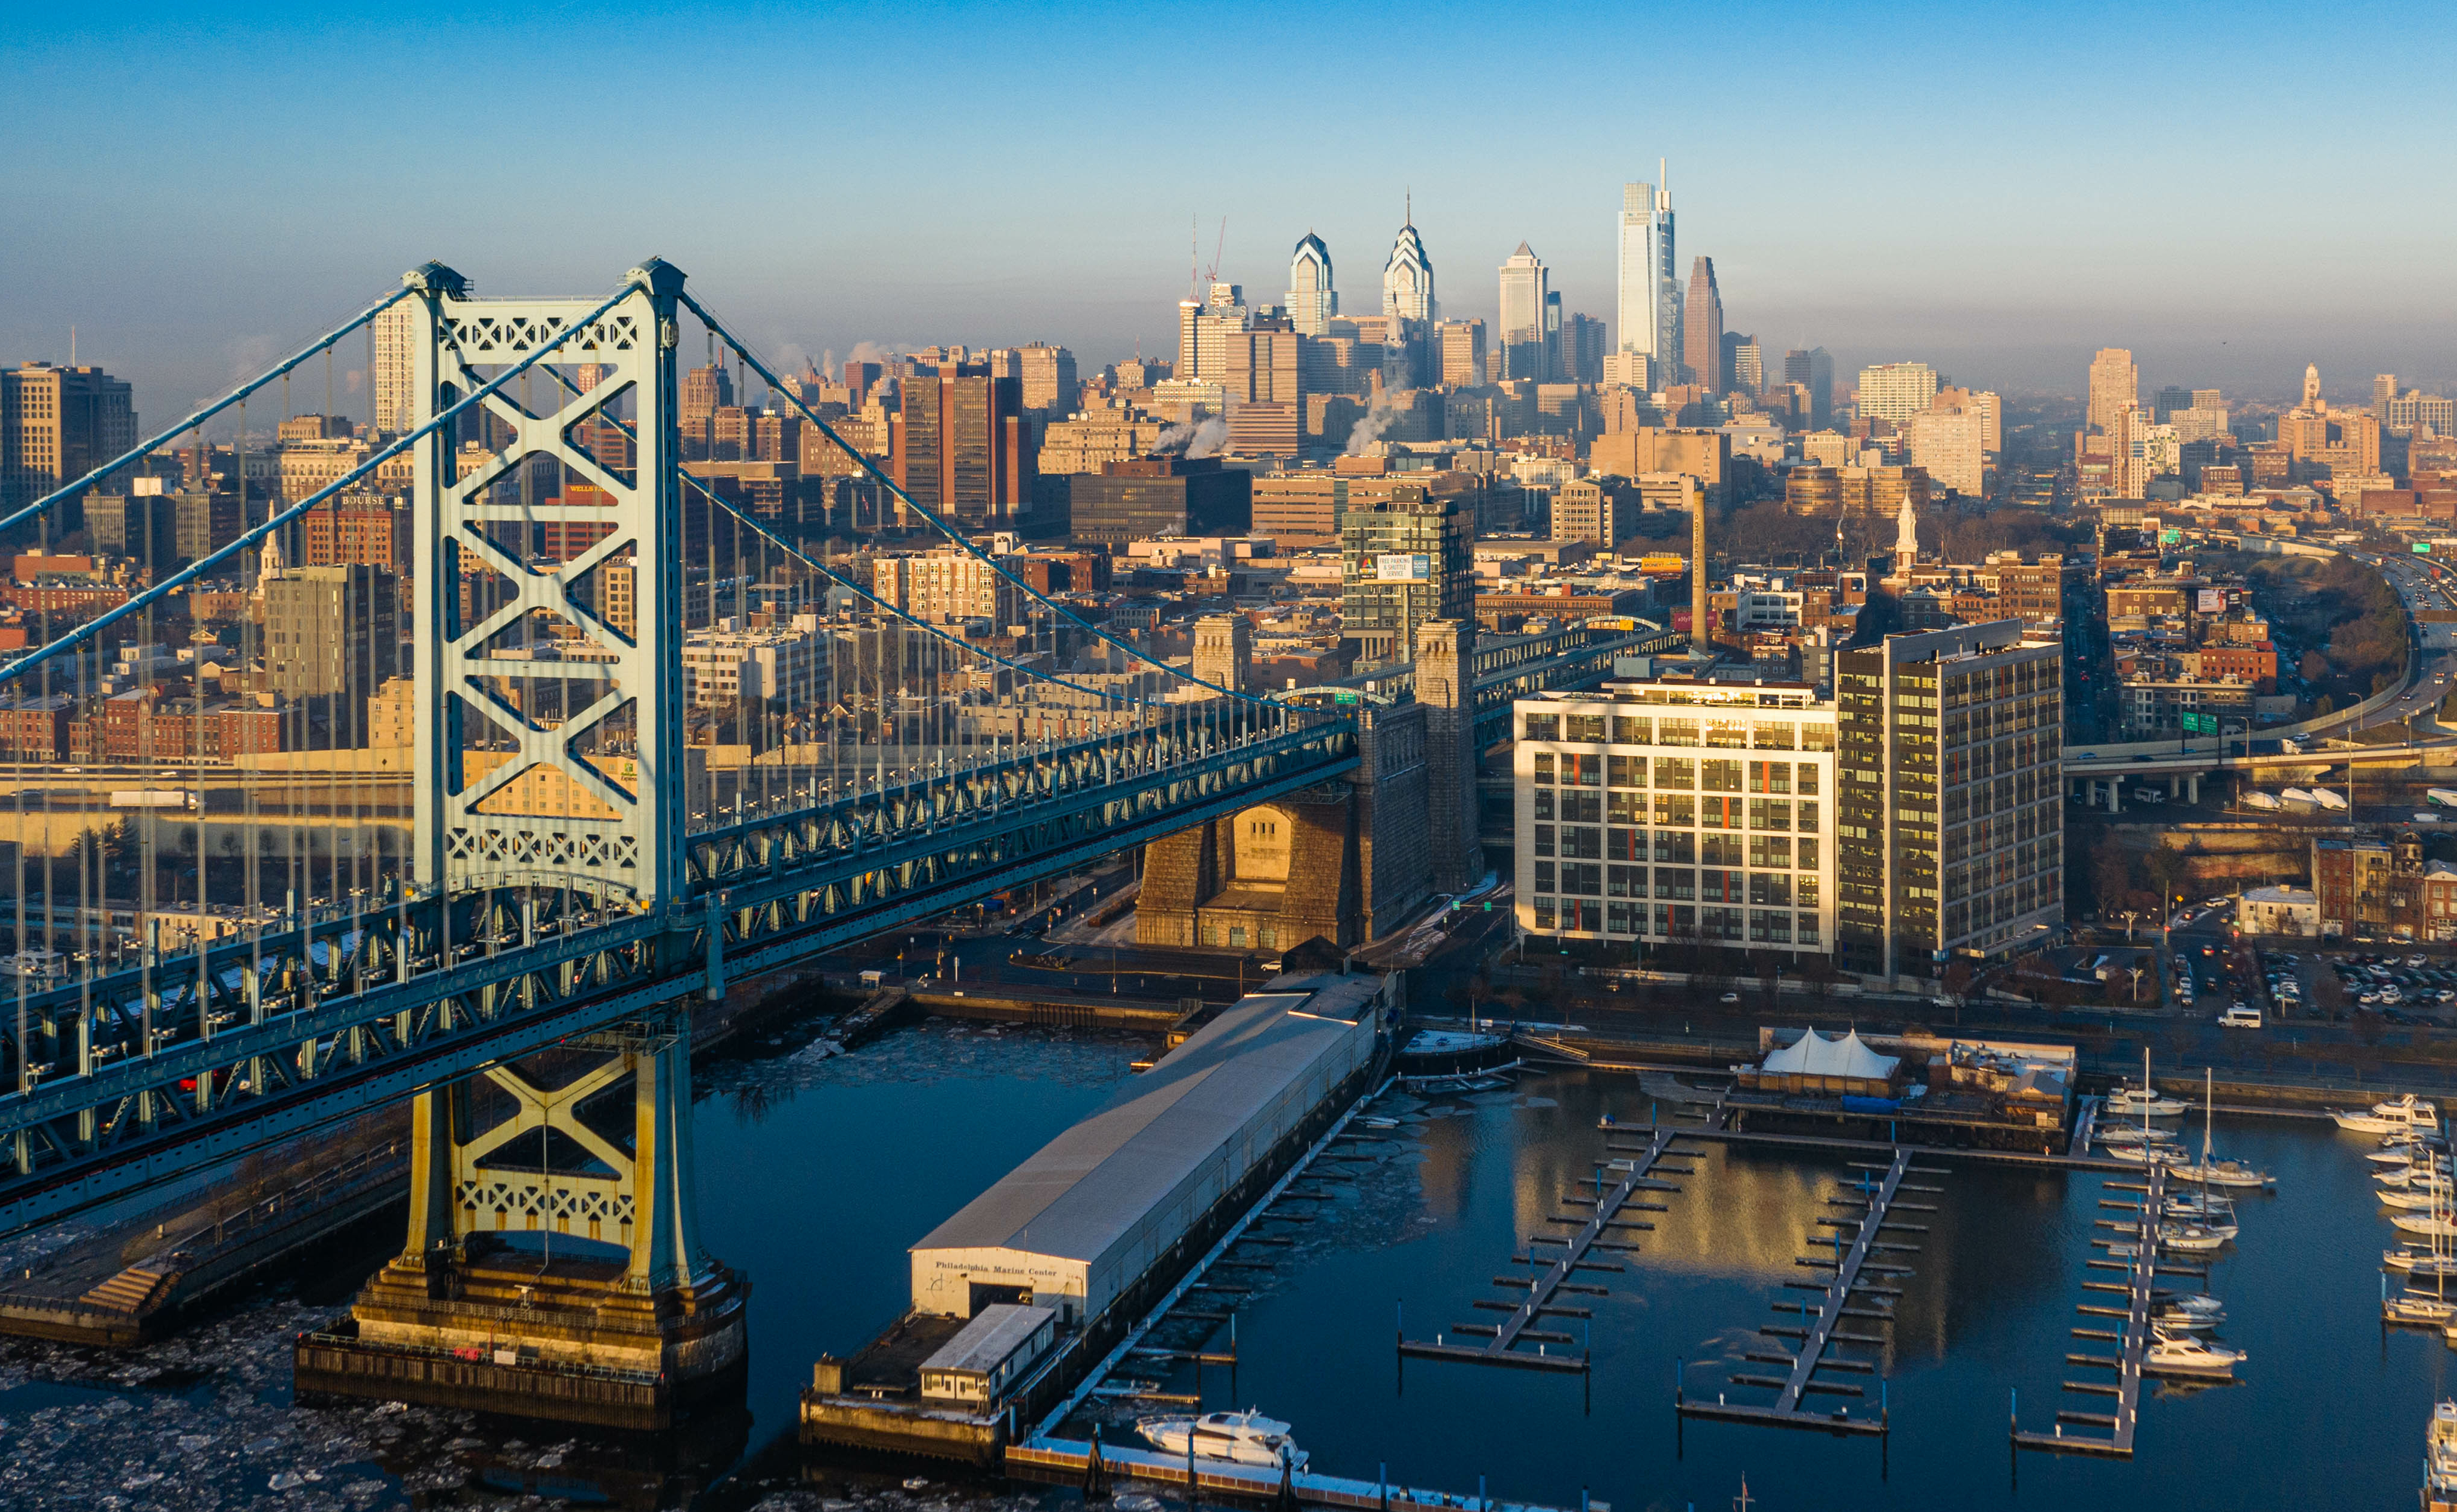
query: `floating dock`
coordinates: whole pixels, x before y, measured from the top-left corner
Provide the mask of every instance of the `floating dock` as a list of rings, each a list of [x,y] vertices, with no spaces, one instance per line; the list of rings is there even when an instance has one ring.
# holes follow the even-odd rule
[[[1803,1401],[1812,1394],[1866,1398],[1865,1387],[1817,1380],[1819,1371],[1874,1376],[1874,1362],[1827,1356],[1836,1343],[1887,1344],[1884,1334],[1842,1332],[1847,1317],[1891,1325],[1892,1306],[1853,1306],[1899,1295],[1898,1287],[1861,1280],[1861,1275],[1905,1276],[1910,1268],[1874,1260],[1875,1254],[1916,1252],[1918,1245],[1884,1242],[1879,1234],[1889,1230],[1925,1230],[1923,1226],[1889,1220],[1894,1210],[1931,1211],[1918,1204],[1897,1203],[1900,1191],[1937,1191],[1905,1182],[1910,1173],[1943,1174],[1941,1170],[1912,1167],[1910,1148],[1897,1148],[1880,1178],[1827,1200],[1832,1205],[1866,1208],[1847,1247],[1837,1232],[1834,1259],[1803,1257],[1796,1264],[1836,1271],[1814,1304],[1789,1304],[1803,1313],[1807,1328],[1765,1327],[1759,1332],[1772,1337],[1799,1337],[1791,1354],[1751,1353],[1746,1360],[1789,1366],[1786,1376],[1731,1375],[1732,1384],[1777,1389],[1773,1404],[1733,1404],[1720,1392],[1715,1402],[1689,1399],[1684,1376],[1676,1388],[1676,1408],[1681,1417],[1881,1436],[1889,1430],[1889,1412],[1882,1380],[1876,1416],[1853,1418],[1847,1404],[1829,1413],[1807,1410]]]
[[[1146,1449],[1038,1436],[1005,1450],[1005,1473],[1020,1479],[1077,1484],[1116,1476],[1184,1490],[1191,1479],[1195,1495],[1277,1502],[1285,1495],[1305,1505],[1384,1512],[1393,1507],[1439,1507],[1472,1509],[1476,1512],[1568,1512],[1534,1503],[1506,1502],[1482,1495],[1402,1485],[1385,1481],[1367,1481],[1247,1465],[1215,1460],[1189,1460]],[[1591,1501],[1588,1512],[1610,1512],[1607,1503]]]
[[[1446,1336],[1428,1342],[1398,1338],[1400,1356],[1558,1371],[1582,1371],[1588,1368],[1587,1352],[1549,1354],[1550,1346],[1574,1342],[1570,1335],[1534,1328],[1542,1315],[1569,1311],[1552,1304],[1560,1291],[1601,1292],[1601,1288],[1580,1287],[1571,1279],[1579,1272],[1620,1272],[1621,1265],[1587,1259],[1592,1249],[1635,1253],[1638,1244],[1605,1238],[1606,1233],[1653,1229],[1651,1223],[1619,1217],[1641,1191],[1679,1191],[1680,1188],[1654,1175],[1676,1140],[1692,1130],[1663,1127],[1626,1164],[1628,1169],[1617,1184],[1605,1190],[1600,1170],[1595,1195],[1563,1194],[1564,1205],[1594,1207],[1592,1214],[1555,1217],[1553,1223],[1577,1223],[1577,1232],[1567,1240],[1539,1242],[1563,1245],[1562,1253],[1548,1261],[1535,1253],[1537,1240],[1520,1260],[1544,1267],[1532,1280],[1514,1275],[1495,1278],[1495,1284],[1527,1289],[1525,1299],[1507,1304],[1510,1315],[1499,1324],[1453,1324],[1452,1332],[1471,1336],[1489,1336],[1481,1345],[1449,1343]],[[1515,1347],[1523,1341],[1538,1344],[1533,1356]],[[1681,1174],[1691,1174],[1691,1167],[1668,1168]],[[1640,1203],[1637,1208],[1660,1210],[1661,1205]]]
[[[2114,1414],[2059,1410],[2052,1433],[2020,1431],[2016,1416],[2011,1431],[2015,1449],[2128,1459],[2133,1456],[2144,1357],[2151,1340],[2149,1312],[2158,1273],[2158,1235],[2170,1174],[2165,1165],[2151,1166],[2140,1208],[2126,1290],[2128,1300],[2123,1334],[2112,1336],[2103,1330],[2075,1329],[2076,1336],[2118,1342],[2119,1355],[2067,1354],[2068,1364],[2117,1371],[2114,1387],[2096,1382],[2065,1381],[2066,1392],[2117,1398]],[[2066,1433],[2066,1424],[2105,1429],[2106,1433]],[[2106,1310],[2081,1305],[2084,1312],[2102,1315]],[[2094,1268],[2115,1263],[2094,1260]]]

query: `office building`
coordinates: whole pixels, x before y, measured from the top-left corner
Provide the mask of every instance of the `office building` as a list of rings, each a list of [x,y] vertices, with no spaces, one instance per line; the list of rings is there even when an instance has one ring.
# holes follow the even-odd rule
[[[807,707],[824,704],[831,694],[830,665],[831,638],[822,632],[816,617],[799,617],[790,628],[742,630],[730,616],[711,629],[688,632],[679,651],[687,700],[693,708],[734,713],[788,697]],[[738,731],[747,740],[753,730]]]
[[[363,565],[381,567],[402,576],[408,576],[414,533],[411,513],[400,499],[350,491],[309,511],[299,523],[300,561],[310,567]]]
[[[1064,347],[1036,342],[1015,350],[1022,407],[1027,413],[1045,417],[1068,415],[1075,410],[1081,394],[1075,355]]]
[[[1729,386],[1723,366],[1723,310],[1711,259],[1702,255],[1694,259],[1683,316],[1687,381],[1710,394],[1723,394]]]
[[[1387,322],[1406,321],[1426,324],[1438,321],[1438,303],[1435,294],[1434,270],[1420,236],[1414,224],[1411,199],[1407,222],[1397,234],[1383,275],[1382,313]],[[1395,322],[1385,338],[1391,345],[1400,344]]]
[[[2002,957],[2038,940],[2063,921],[2061,644],[2026,638],[2020,619],[1914,633],[1836,652],[1839,856],[1836,879],[1838,964],[1875,978],[1933,977],[1955,956]]]
[[[917,373],[903,381],[901,409],[893,417],[893,479],[917,505],[963,528],[1002,528],[1029,512],[1038,467],[1032,424],[1023,414],[1021,379],[993,377],[972,364],[950,363],[934,373]]]
[[[1805,385],[1809,397],[1808,424],[1817,428],[1824,428],[1830,422],[1833,371],[1831,356],[1822,347],[1805,350],[1793,348],[1786,353],[1784,375],[1786,383]]]
[[[2176,414],[2194,406],[2192,390],[2174,385],[2160,387],[2154,397],[2152,408],[2154,421],[2158,424],[2168,424]]]
[[[61,367],[43,362],[31,362],[0,373],[0,506],[14,508],[34,502],[134,446],[138,437],[131,385],[93,366]]]
[[[1337,519],[1348,496],[1348,480],[1327,470],[1307,470],[1256,476],[1251,481],[1251,534],[1270,539],[1284,552],[1333,546],[1338,542]]]
[[[1725,389],[1756,396],[1765,387],[1763,352],[1754,337],[1745,333],[1724,332],[1723,338],[1723,364]]]
[[[2086,424],[2090,430],[2105,433],[2113,432],[2116,415],[2123,406],[2138,406],[2138,372],[2129,349],[2104,348],[2096,353],[2089,369]]]
[[[1487,381],[1486,327],[1481,319],[1443,321],[1438,326],[1439,359],[1439,383],[1446,388],[1481,387]]]
[[[1557,345],[1557,364],[1559,381],[1593,386],[1604,382],[1604,364],[1609,355],[1604,321],[1582,313],[1571,313],[1561,319]]]
[[[1329,335],[1329,321],[1338,315],[1338,302],[1333,281],[1332,262],[1325,242],[1311,230],[1296,245],[1292,256],[1287,312],[1294,331],[1303,337],[1317,338]]]
[[[1547,269],[1523,239],[1499,269],[1499,314],[1497,329],[1503,357],[1502,378],[1549,382],[1553,376],[1546,361],[1548,291]]]
[[[361,564],[279,569],[261,580],[265,614],[264,663],[273,692],[292,699],[327,701],[332,717],[357,714],[386,680],[400,673],[400,577],[385,568]]]
[[[1910,362],[1872,365],[1862,370],[1858,390],[1858,409],[1862,419],[1884,419],[1898,425],[1932,404],[1939,387],[1936,373],[1924,362]]]
[[[1609,488],[1594,478],[1571,480],[1555,490],[1551,506],[1551,537],[1557,541],[1583,541],[1610,549],[1635,532],[1635,526],[1646,501],[1641,491],[1617,483]]]
[[[718,410],[735,406],[733,375],[722,365],[709,364],[685,372],[679,386],[678,412],[684,460],[703,460],[711,457],[712,425]]]
[[[1804,684],[1618,681],[1605,693],[1555,693],[1516,702],[1516,923],[1523,933],[1638,945],[1700,944],[1826,955],[1834,941],[1836,706]]]
[[[1343,581],[1341,639],[1356,648],[1360,660],[1369,663],[1406,659],[1414,644],[1417,627],[1434,619],[1471,623],[1475,614],[1472,544],[1475,522],[1454,497],[1432,497],[1424,487],[1411,485],[1394,488],[1389,496],[1367,504],[1352,497],[1340,520]]]
[[[1650,387],[1669,383],[1681,350],[1674,260],[1674,223],[1667,184],[1661,188],[1642,182],[1625,183],[1620,218],[1617,276],[1617,353],[1645,356],[1653,374],[1629,377],[1632,386]]]
[[[1249,533],[1251,519],[1250,473],[1245,468],[1225,468],[1217,457],[1165,456],[1129,459],[1105,464],[1098,474],[1077,474],[1070,483],[1070,531],[1075,542],[1121,549],[1133,540],[1166,536],[1241,536]]]

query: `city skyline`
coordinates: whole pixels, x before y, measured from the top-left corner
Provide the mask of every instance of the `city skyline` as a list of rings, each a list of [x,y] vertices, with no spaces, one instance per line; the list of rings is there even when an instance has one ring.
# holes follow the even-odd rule
[[[1328,86],[1350,51],[1424,62],[1469,39],[1464,17],[1437,14],[1403,37],[1344,18],[1315,31],[1315,52],[1262,67],[1261,95],[1208,101],[1174,78],[1200,21],[1125,15],[1086,52],[1022,18],[966,10],[943,41],[905,13],[842,18],[802,29],[770,13],[676,10],[657,39],[590,38],[609,98],[632,84],[722,77],[728,95],[774,101],[784,129],[738,130],[682,112],[650,135],[636,193],[587,208],[538,185],[603,180],[601,148],[576,132],[500,135],[446,111],[421,139],[449,172],[397,172],[418,73],[445,77],[474,51],[541,45],[547,21],[489,21],[423,42],[371,10],[320,11],[304,27],[278,9],[195,32],[139,10],[72,32],[35,18],[0,45],[31,110],[62,109],[98,84],[116,101],[110,133],[29,142],[14,163],[22,194],[55,209],[41,241],[22,217],[5,233],[13,296],[0,309],[0,350],[11,360],[82,358],[127,377],[166,414],[437,257],[493,290],[597,289],[651,253],[671,259],[783,361],[878,345],[1065,343],[1090,362],[1171,350],[1189,212],[1222,246],[1220,278],[1277,293],[1290,246],[1311,227],[1349,269],[1351,310],[1378,304],[1371,279],[1409,199],[1435,267],[1491,269],[1522,238],[1540,248],[1567,310],[1619,324],[1615,210],[1666,155],[1680,173],[1681,253],[1714,258],[1732,324],[1772,348],[1825,346],[1844,368],[1917,358],[1968,383],[2077,394],[2090,352],[2114,344],[2136,350],[2147,383],[2206,384],[2287,403],[2306,361],[2360,388],[2379,369],[2445,384],[2457,288],[2438,253],[2457,217],[2427,185],[2402,184],[2396,217],[2300,122],[2239,123],[2227,162],[2108,207],[2084,166],[2196,121],[2270,77],[2323,95],[2356,82],[2393,106],[2377,130],[2427,138],[2447,113],[2411,60],[2316,61],[2167,16],[2136,40],[2187,49],[2203,63],[2171,88],[2075,118],[2058,101],[2090,82],[2088,50],[2007,22],[1959,21],[1931,40],[1827,10],[1752,16],[1666,57],[1745,91],[1831,91],[1857,67],[1955,53],[1961,64],[1898,105],[1855,107],[1843,145],[1931,131],[1905,188],[1872,195],[1847,156],[1826,170],[1803,161],[1800,132],[1659,116],[1613,133],[1564,132],[1560,149],[1533,157],[1447,133],[1381,152],[1285,155],[1276,146],[1380,133],[1389,109]],[[986,88],[1045,62],[1068,89],[1187,98],[1216,167],[1145,175],[1133,191],[1096,192],[1076,163],[1085,119]],[[830,107],[822,61],[861,42],[885,90],[963,99],[901,135],[906,113]],[[1635,95],[1610,85],[1538,104],[1536,120],[1570,127]],[[934,150],[988,125],[1007,155],[993,175]],[[1458,281],[1446,314],[1498,322],[1490,280]],[[2293,217],[2246,211],[2279,176],[2306,184]],[[1790,46],[1745,74],[1730,61],[1760,30]],[[1604,17],[1591,27],[1602,47],[1641,23]],[[1304,96],[1302,128],[1260,106]],[[1194,80],[1225,76],[1227,58],[1193,64]],[[994,251],[960,225],[997,222]]]

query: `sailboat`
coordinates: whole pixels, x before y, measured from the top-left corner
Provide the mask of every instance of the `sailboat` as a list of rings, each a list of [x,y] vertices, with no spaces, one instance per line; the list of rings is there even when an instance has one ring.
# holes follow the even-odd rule
[[[2211,1144],[2214,1122],[2214,1075],[2205,1067],[2205,1136],[2199,1165],[2181,1164],[2175,1165],[2172,1171],[2178,1179],[2200,1182],[2204,1188],[2215,1187],[2233,1189],[2266,1189],[2275,1185],[2275,1178],[2239,1161],[2218,1161],[2213,1158]]]
[[[2457,1305],[2447,1295],[2447,1280],[2451,1270],[2457,1270],[2457,1249],[2450,1242],[2457,1234],[2457,1214],[2451,1213],[2451,1186],[2435,1172],[2425,1180],[2420,1191],[2382,1191],[2383,1202],[2398,1199],[2396,1206],[2411,1205],[2405,1200],[2420,1195],[2428,1206],[2426,1233],[2430,1247],[2426,1264],[2421,1256],[2409,1263],[2406,1290],[2401,1296],[2388,1297],[2384,1290],[2383,1312],[2384,1322],[2445,1327],[2457,1321]],[[2426,1274],[2433,1281],[2428,1296],[2413,1289]],[[2409,1215],[2398,1215],[2392,1220],[2405,1228]]]

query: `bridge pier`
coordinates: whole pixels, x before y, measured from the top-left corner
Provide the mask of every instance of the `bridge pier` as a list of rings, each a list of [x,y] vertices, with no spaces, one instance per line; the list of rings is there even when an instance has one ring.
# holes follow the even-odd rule
[[[692,1195],[688,1016],[678,1009],[510,1066],[492,1067],[464,1084],[427,1088],[414,1100],[408,1244],[359,1295],[346,1320],[299,1339],[296,1389],[631,1429],[668,1429],[698,1402],[740,1393],[747,1362],[747,1279],[709,1257],[696,1244]],[[483,1104],[510,1100],[511,1115],[485,1125]]]

